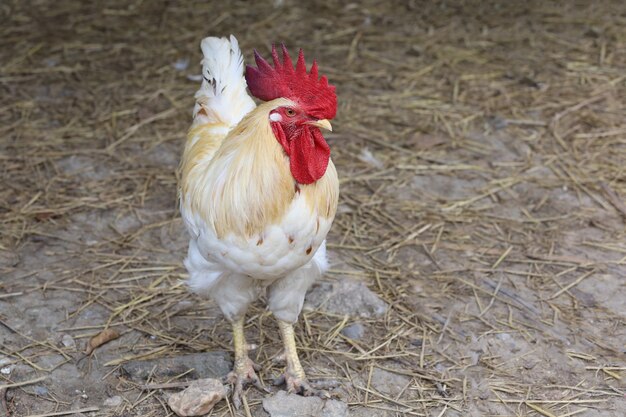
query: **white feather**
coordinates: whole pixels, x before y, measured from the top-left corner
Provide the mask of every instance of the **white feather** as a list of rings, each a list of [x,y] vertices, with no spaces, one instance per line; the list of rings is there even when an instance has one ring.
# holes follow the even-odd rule
[[[306,205],[305,198],[299,195],[294,200],[280,223],[270,226],[262,233],[263,243],[259,244],[259,236],[245,239],[230,235],[218,240],[212,228],[207,226],[199,216],[194,216],[191,211],[183,207],[182,212],[186,223],[193,225],[192,231],[198,231],[197,238],[192,238],[185,264],[190,275],[189,286],[196,293],[214,298],[226,316],[231,320],[243,313],[263,288],[270,287],[268,305],[271,311],[283,320],[295,322],[301,309],[306,289],[328,269],[328,261],[326,255],[325,238],[332,224],[332,219],[326,219],[311,211]]]
[[[204,57],[202,61],[202,73],[203,79],[200,89],[195,93],[196,103],[193,113],[194,117],[194,125],[209,123],[222,123],[232,129],[249,112],[256,107],[254,102],[245,90],[247,85],[243,74],[244,70],[243,57],[235,37],[231,35],[229,39],[225,38],[209,37],[203,39],[201,43],[202,52]]]

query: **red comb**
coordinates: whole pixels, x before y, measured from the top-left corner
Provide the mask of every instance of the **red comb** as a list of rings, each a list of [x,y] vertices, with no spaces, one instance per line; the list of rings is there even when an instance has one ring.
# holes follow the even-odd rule
[[[314,60],[309,73],[307,73],[303,51],[300,49],[296,67],[294,67],[284,43],[282,49],[282,63],[280,60],[274,44],[272,48],[273,68],[255,49],[254,53],[257,69],[247,64],[245,76],[248,86],[252,95],[264,101],[269,101],[279,98],[286,98],[294,101],[304,107],[308,114],[319,119],[331,119],[336,115],[337,99],[334,86],[329,84],[325,75],[318,79],[318,66]]]

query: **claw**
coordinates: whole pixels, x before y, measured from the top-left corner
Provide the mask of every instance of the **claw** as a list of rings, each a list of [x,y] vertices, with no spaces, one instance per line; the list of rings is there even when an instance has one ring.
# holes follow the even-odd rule
[[[242,397],[243,391],[243,387],[242,383],[238,380],[234,385],[233,390],[232,399],[235,409],[239,410],[242,404],[241,395]]]
[[[261,369],[248,358],[242,363],[236,362],[233,371],[223,378],[224,382],[233,386],[232,397],[232,401],[235,408],[238,409],[241,407],[244,387],[248,385],[252,385],[261,391],[266,392],[270,391],[266,388],[265,388],[256,374],[255,370]]]
[[[285,374],[283,374],[273,380],[273,385],[277,386],[285,384],[286,380]]]
[[[259,379],[258,378],[254,381],[253,382],[254,387],[260,391],[267,393],[271,393],[271,390],[263,385]]]
[[[286,388],[289,393],[295,393],[306,397],[311,396],[316,396],[325,399],[331,398],[330,394],[325,390],[313,388],[306,378],[300,378],[293,375],[288,371],[287,371],[273,381],[273,385],[280,385],[285,384]]]

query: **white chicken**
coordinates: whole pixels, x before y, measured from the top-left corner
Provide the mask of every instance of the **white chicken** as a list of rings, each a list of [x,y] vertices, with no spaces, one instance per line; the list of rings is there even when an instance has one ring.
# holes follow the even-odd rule
[[[233,399],[236,406],[240,405],[243,387],[250,382],[260,387],[253,362],[248,357],[244,335],[244,317],[249,305],[266,291],[268,309],[277,318],[285,348],[286,370],[282,378],[288,390],[306,395],[320,394],[308,383],[297,354],[293,328],[302,308],[307,289],[328,268],[325,240],[335,215],[339,191],[337,173],[330,157],[330,150],[319,129],[332,129],[328,120],[335,116],[337,104],[335,89],[324,77],[319,78],[316,62],[308,73],[301,50],[295,68],[286,49],[282,46],[282,61],[273,47],[273,67],[255,52],[257,68],[248,66],[244,75],[243,59],[236,39],[231,35],[230,39],[210,37],[201,41],[203,81],[195,96],[197,100],[181,164],[182,176],[180,187],[181,213],[191,237],[185,265],[189,273],[189,285],[194,292],[211,297],[232,324],[235,361],[229,380],[234,385]],[[246,91],[247,84],[253,96],[265,102],[257,107]]]

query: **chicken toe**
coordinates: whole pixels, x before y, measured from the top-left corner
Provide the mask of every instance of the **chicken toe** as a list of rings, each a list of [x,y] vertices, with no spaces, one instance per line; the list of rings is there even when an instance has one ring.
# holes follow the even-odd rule
[[[294,393],[304,396],[317,396],[324,399],[330,398],[330,394],[324,390],[314,388],[305,377],[299,377],[293,374],[293,372],[288,369],[280,377],[276,378],[273,382],[274,385],[285,385],[287,392]]]
[[[259,367],[250,359],[247,357],[240,361],[235,361],[234,369],[225,378],[225,383],[229,384],[233,387],[232,398],[233,403],[236,409],[239,409],[242,403],[243,389],[248,386],[251,385],[264,392],[268,392],[267,388],[265,388],[256,374],[255,370]]]

